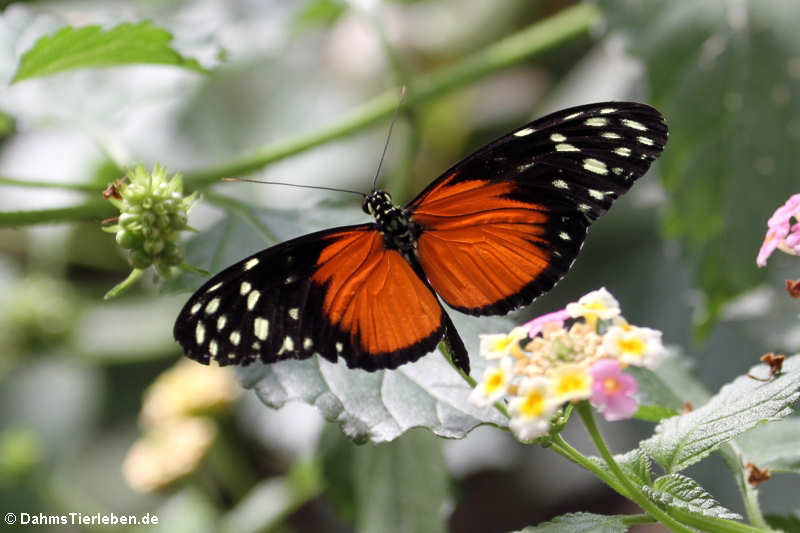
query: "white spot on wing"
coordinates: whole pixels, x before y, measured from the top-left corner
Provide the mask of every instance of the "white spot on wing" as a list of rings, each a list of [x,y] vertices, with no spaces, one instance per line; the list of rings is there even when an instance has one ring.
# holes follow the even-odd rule
[[[557,179],[552,181],[552,185],[556,188],[565,190],[569,189],[569,185],[566,181],[559,179]]]
[[[310,350],[313,346],[313,341],[310,337],[306,337],[303,342],[303,348],[306,350]]]
[[[513,134],[516,137],[523,137],[529,135],[535,131],[533,128],[528,127],[518,131]]]
[[[550,137],[551,141],[558,143],[565,141],[567,137],[559,133],[552,133]]]
[[[206,292],[210,293],[218,289],[222,284],[222,282],[219,282],[208,289]]]
[[[198,322],[196,326],[195,335],[196,345],[202,345],[205,339],[205,328],[202,322]]]
[[[637,141],[648,146],[653,146],[655,142],[651,139],[647,137],[641,136],[637,136]]]
[[[588,158],[583,160],[583,168],[588,171],[598,174],[604,175],[608,173],[608,170],[604,162],[594,158]]]
[[[218,345],[216,341],[215,340],[211,340],[209,344],[209,352],[212,356],[216,357],[218,353]]]
[[[563,152],[579,152],[580,150],[576,147],[573,145],[566,143],[560,143],[562,144],[557,144],[555,147],[556,151]]]
[[[194,304],[190,310],[190,314],[194,315],[195,314],[197,313],[202,306],[203,305],[199,302],[195,304]]]
[[[252,289],[252,285],[248,282],[247,281],[243,281],[240,286],[240,293],[241,295],[245,295],[249,293]]]
[[[588,192],[591,197],[598,200],[603,200],[604,198],[604,194],[600,191],[593,189],[587,189]]]
[[[284,339],[283,344],[279,351],[278,350],[278,355],[280,355],[286,352],[289,352],[294,350],[294,342],[292,338],[288,336],[287,335]]]
[[[599,117],[593,117],[585,120],[584,123],[585,125],[595,127],[602,127],[607,125],[609,121],[605,118]]]
[[[241,338],[240,332],[237,330],[235,330],[230,333],[229,339],[234,346],[238,346],[240,342]]]
[[[647,127],[639,122],[629,119],[622,118],[621,123],[625,126],[636,130],[643,131],[647,131]]]
[[[217,323],[217,330],[220,331],[225,327],[227,320],[226,315],[222,315],[218,318]]]
[[[341,353],[343,350],[343,344],[340,342],[336,342],[335,344],[335,348],[337,352],[337,353]]]
[[[251,269],[257,265],[258,265],[259,261],[259,259],[257,258],[253,258],[249,260],[244,264],[244,270],[246,271]]]
[[[613,152],[618,155],[624,157],[628,157],[630,156],[632,152],[630,148],[624,147],[621,147],[614,149]]]
[[[566,121],[571,120],[580,116],[584,113],[582,112],[578,112],[565,116],[563,120]]]
[[[559,235],[559,237],[563,240],[567,241],[571,240],[570,236],[565,232],[560,232]]]
[[[621,137],[620,135],[614,132],[610,132],[606,131],[608,132],[603,132],[601,133],[601,137],[609,139],[620,139]]]
[[[288,314],[290,318],[294,320],[298,320],[299,316],[299,309],[297,308],[293,308],[288,310]]]
[[[600,114],[608,114],[613,113],[618,110],[615,108],[604,108],[599,111]]]
[[[288,284],[292,283],[297,280],[297,277],[293,275],[291,275],[286,278],[285,279],[284,284]]]
[[[220,302],[220,298],[216,297],[209,301],[205,308],[205,313],[208,314],[213,314],[218,310]]]
[[[260,297],[260,293],[258,290],[254,290],[248,295],[247,302],[247,306],[248,310],[253,310],[258,301]]]
[[[257,338],[263,341],[268,337],[269,327],[269,320],[259,317],[254,320],[254,333]]]

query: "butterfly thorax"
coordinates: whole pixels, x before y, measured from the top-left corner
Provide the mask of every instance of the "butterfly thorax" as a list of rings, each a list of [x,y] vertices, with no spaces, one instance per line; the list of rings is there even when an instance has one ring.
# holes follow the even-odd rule
[[[400,207],[393,204],[390,194],[383,190],[375,190],[365,197],[363,204],[363,210],[374,217],[387,247],[403,252],[413,250],[415,241],[415,227],[413,223]]]

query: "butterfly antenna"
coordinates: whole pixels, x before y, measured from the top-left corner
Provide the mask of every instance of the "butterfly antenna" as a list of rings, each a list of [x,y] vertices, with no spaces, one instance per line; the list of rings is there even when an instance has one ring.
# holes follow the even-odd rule
[[[280,185],[301,188],[317,189],[348,193],[355,194],[365,198],[366,194],[362,192],[345,189],[313,185],[307,185],[284,182],[259,180],[253,179],[233,177],[224,177],[221,181],[228,181],[245,182],[275,185]]]
[[[380,172],[389,144],[393,128],[394,125],[398,117],[400,108],[404,99],[406,92],[406,88],[404,84],[401,88],[400,96],[391,121],[383,150],[376,173],[373,180],[372,191],[376,189],[377,180],[379,176]]]

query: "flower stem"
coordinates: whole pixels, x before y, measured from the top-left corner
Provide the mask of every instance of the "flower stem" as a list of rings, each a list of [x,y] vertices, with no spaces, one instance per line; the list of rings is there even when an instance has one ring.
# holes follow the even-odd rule
[[[685,533],[691,533],[692,530],[680,523],[650,500],[640,489],[632,483],[615,461],[604,440],[597,426],[591,407],[587,401],[582,401],[576,405],[576,409],[596,447],[606,462],[608,467],[628,494],[628,497],[654,518],[674,531]]]
[[[130,273],[127,278],[115,286],[104,295],[104,301],[115,297],[130,287],[141,277],[144,272],[144,270],[135,267]]]

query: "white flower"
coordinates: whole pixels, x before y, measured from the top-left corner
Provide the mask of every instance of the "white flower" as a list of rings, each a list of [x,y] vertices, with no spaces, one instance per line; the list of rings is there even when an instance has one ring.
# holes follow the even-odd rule
[[[565,364],[557,367],[550,376],[549,394],[559,403],[563,403],[575,400],[581,400],[590,398],[592,394],[592,387],[593,381],[592,377],[584,366],[576,364]]]
[[[566,310],[573,318],[584,317],[588,322],[593,323],[598,319],[606,320],[614,317],[620,314],[620,309],[618,301],[603,287],[582,296],[577,303],[570,303],[566,306]]]
[[[481,407],[489,406],[502,398],[506,393],[512,377],[512,360],[507,357],[500,360],[500,365],[487,367],[484,372],[482,379],[470,393],[469,400],[472,404]]]
[[[487,359],[499,359],[510,354],[514,355],[519,353],[519,342],[528,336],[527,328],[523,327],[517,327],[507,334],[488,334],[480,335],[480,354]]]
[[[638,366],[643,366],[651,370],[657,367],[668,353],[662,343],[662,332],[649,328],[632,326],[624,323],[620,325],[613,326],[605,333],[603,341],[603,349],[606,354],[617,359],[623,363]]]
[[[525,378],[520,385],[517,397],[509,404],[509,411],[511,415],[509,426],[513,433],[521,440],[531,440],[548,433],[550,426],[550,420],[558,405],[552,401],[548,395],[549,380],[543,377]]]

